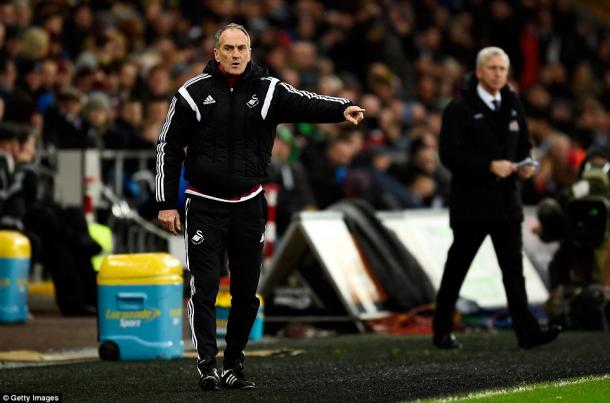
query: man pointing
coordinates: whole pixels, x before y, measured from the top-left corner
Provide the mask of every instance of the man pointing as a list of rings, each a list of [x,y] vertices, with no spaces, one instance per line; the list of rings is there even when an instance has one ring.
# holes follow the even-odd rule
[[[290,85],[270,76],[265,68],[251,61],[250,36],[243,26],[229,23],[215,33],[214,60],[210,61],[202,73],[185,82],[173,98],[157,144],[156,197],[159,209],[159,221],[164,228],[174,234],[181,230],[180,218],[176,208],[180,170],[183,162],[187,181],[185,217],[185,237],[188,268],[191,274],[191,295],[187,310],[195,347],[201,389],[212,390],[219,388],[251,389],[256,385],[244,377],[244,351],[260,302],[256,296],[261,264],[267,209],[262,184],[267,179],[276,127],[280,123],[298,122],[329,123],[348,121],[357,125],[363,118],[363,110],[346,99],[320,95],[296,89]],[[216,341],[215,303],[221,270],[227,253],[231,282],[232,307],[229,313],[222,373],[218,375],[216,357],[218,351]]]

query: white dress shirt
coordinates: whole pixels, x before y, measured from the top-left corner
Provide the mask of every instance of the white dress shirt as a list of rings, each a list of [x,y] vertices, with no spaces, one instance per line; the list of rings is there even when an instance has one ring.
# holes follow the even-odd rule
[[[491,94],[482,87],[480,83],[477,86],[477,93],[479,96],[488,107],[493,111],[495,111],[495,108],[493,102],[491,102],[495,100],[498,101],[498,105],[501,105],[501,95],[500,91],[497,92],[495,96]]]

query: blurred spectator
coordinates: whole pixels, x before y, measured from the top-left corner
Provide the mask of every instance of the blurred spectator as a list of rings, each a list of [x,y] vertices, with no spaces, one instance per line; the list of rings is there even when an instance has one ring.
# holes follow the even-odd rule
[[[384,103],[389,103],[396,97],[400,95],[401,85],[399,78],[391,72],[385,64],[381,63],[373,63],[369,68],[366,82],[369,89]]]
[[[12,121],[27,124],[31,123],[32,116],[38,112],[38,103],[43,84],[41,72],[41,66],[40,62],[23,59],[18,66],[19,77],[17,80],[6,109],[6,119]]]
[[[49,106],[55,102],[55,93],[57,81],[58,65],[53,59],[46,59],[41,62],[40,72],[41,76],[41,85],[37,108],[38,112],[43,113]]]
[[[84,62],[82,63],[77,63],[75,66],[73,81],[74,87],[84,94],[88,94],[93,91],[97,89],[99,76],[99,72],[97,62],[94,63]]]
[[[19,55],[22,60],[37,62],[42,61],[47,56],[49,49],[49,33],[43,29],[35,27],[30,27],[23,34]]]
[[[313,90],[318,82],[318,77],[316,69],[316,62],[318,58],[314,44],[306,41],[301,41],[293,44],[290,49],[290,59],[292,66],[299,75],[299,85],[307,90]]]
[[[575,132],[576,136],[576,140],[582,148],[587,148],[594,145],[608,147],[610,146],[610,118],[607,112],[597,100],[588,95],[580,104],[580,110],[577,116],[576,128]]]
[[[13,94],[15,83],[17,79],[17,72],[14,61],[9,58],[5,56],[0,56],[0,96],[4,101],[6,103],[10,102]]]
[[[435,207],[448,206],[449,196],[450,172],[441,165],[439,159],[437,138],[432,134],[426,133],[416,139],[410,144],[408,160],[401,177],[406,186],[415,190],[422,206]]]
[[[540,72],[538,80],[548,91],[553,98],[558,98],[569,99],[573,98],[573,94],[571,88],[569,87],[567,71],[563,65],[559,63],[552,63],[545,66]]]
[[[308,158],[306,167],[309,173],[310,184],[318,207],[323,209],[336,202],[345,196],[344,189],[344,183],[351,163],[356,154],[354,146],[346,136],[338,136],[328,140],[327,142],[313,145],[304,151]],[[323,152],[319,151],[322,148]]]
[[[138,67],[136,63],[131,61],[127,61],[120,65],[119,72],[119,78],[118,95],[124,98],[129,97],[132,93],[138,82]]]
[[[88,98],[88,100],[83,109],[83,116],[85,121],[86,121],[89,132],[87,136],[93,138],[97,147],[102,147],[105,141],[106,134],[111,121],[111,109],[109,97],[101,92],[94,92]]]
[[[306,209],[313,209],[316,205],[312,191],[310,187],[306,170],[300,162],[295,159],[294,151],[297,146],[293,135],[287,126],[280,126],[273,145],[270,172],[270,182],[279,185],[276,213],[277,236],[280,238],[288,226],[291,220],[293,214]]]
[[[347,197],[354,197],[364,199],[377,209],[382,210],[395,210],[424,207],[423,200],[427,197],[434,186],[433,181],[431,184],[432,188],[426,186],[422,177],[422,181],[413,181],[414,186],[408,187],[400,182],[389,173],[389,168],[391,164],[391,155],[389,149],[383,146],[373,146],[367,150],[363,163],[359,168],[350,170],[345,182],[345,192]]]
[[[148,149],[152,150],[155,148],[158,137],[162,127],[162,122],[157,121],[153,119],[146,119],[142,124],[142,128],[141,132],[142,138],[144,142],[142,145],[142,150]]]
[[[61,40],[63,29],[63,17],[59,10],[55,8],[55,6],[51,4],[47,10],[40,13],[41,25],[48,35],[49,40],[48,45],[48,50],[47,55],[50,57],[60,57],[64,56]]]
[[[431,200],[438,188],[435,178],[431,175],[423,172],[419,172],[412,177],[407,186],[408,191],[411,196],[414,204],[410,206],[406,206],[406,208],[422,208],[427,207],[432,204],[429,200]],[[443,204],[435,203],[435,207],[441,206]]]
[[[437,83],[435,79],[430,75],[423,75],[418,81],[416,92],[417,98],[419,102],[428,108],[431,108],[437,105],[438,101],[437,97],[439,92]]]
[[[145,85],[135,94],[140,100],[147,101],[154,99],[167,99],[170,95],[170,76],[167,69],[160,65],[156,65],[150,69],[146,77]]]
[[[156,141],[161,127],[159,122],[147,121],[147,127],[143,126],[143,110],[141,101],[132,97],[121,102],[118,116],[104,137],[104,148],[118,150],[154,150]],[[154,175],[155,163],[153,159],[149,160],[147,169],[143,171],[137,159],[127,158],[123,163],[123,194],[127,196],[132,205],[137,208],[149,218],[157,214],[152,205],[154,190],[152,183],[154,184]],[[117,165],[107,162],[103,167],[104,175],[106,183],[113,183],[116,173]],[[151,124],[155,132],[151,134]]]
[[[15,127],[3,122],[0,125],[0,228],[20,230],[24,230],[22,220],[24,212],[23,199],[20,193],[21,184],[16,179],[16,158],[19,151],[19,143],[18,138],[19,134]]]
[[[19,179],[19,196],[22,210],[19,217],[21,222],[20,230],[28,236],[33,246],[33,259],[40,261],[51,276],[54,283],[56,300],[61,313],[68,316],[79,315],[95,315],[97,302],[96,274],[91,263],[91,257],[101,252],[101,247],[89,236],[83,211],[79,208],[63,208],[55,203],[39,189],[37,166],[33,164],[36,151],[36,138],[31,130],[21,130],[16,157],[15,177]]]
[[[89,130],[88,124],[81,115],[84,102],[84,95],[77,89],[73,87],[67,87],[60,90],[57,96],[57,103],[47,109],[44,115],[43,138],[45,145],[52,145],[56,148],[61,149],[87,148],[96,146],[96,140],[93,133]]]
[[[62,43],[68,54],[72,59],[76,58],[83,48],[83,43],[92,35],[93,31],[94,16],[91,7],[91,5],[85,2],[79,2],[71,8],[69,15],[62,33]]]
[[[165,117],[169,108],[169,103],[166,99],[162,98],[160,99],[152,99],[148,101],[145,105],[145,116],[146,120],[153,122],[160,125],[164,122]]]
[[[534,178],[534,183],[537,191],[540,197],[559,197],[562,190],[567,188],[575,182],[581,162],[584,157],[584,153],[581,149],[574,146],[567,135],[560,133],[555,133],[550,139],[548,152],[540,158],[540,167]]]
[[[390,145],[394,145],[396,149],[405,148],[401,123],[398,115],[390,108],[383,108],[379,113],[378,119],[379,131],[378,135],[384,139],[380,142]]]
[[[142,123],[143,117],[142,105],[141,101],[135,98],[130,98],[123,101],[120,106],[118,116],[113,125],[109,130],[104,139],[105,148],[114,149],[135,149],[150,148],[150,144],[146,143],[142,138],[140,127]]]
[[[534,84],[528,89],[524,95],[524,105],[528,115],[532,118],[539,118],[548,119],[551,102],[551,96],[545,87],[540,84]]]

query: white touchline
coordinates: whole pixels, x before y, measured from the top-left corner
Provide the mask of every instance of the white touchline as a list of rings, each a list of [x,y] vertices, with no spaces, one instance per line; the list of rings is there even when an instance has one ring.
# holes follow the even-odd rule
[[[479,392],[476,392],[465,395],[449,397],[436,400],[442,402],[470,399],[481,399],[508,393],[521,392],[544,388],[551,386],[560,387],[574,385],[584,383],[590,381],[610,379],[610,375],[604,375],[600,376],[590,376],[569,380],[564,380],[548,383],[539,383],[511,388],[497,389]]]

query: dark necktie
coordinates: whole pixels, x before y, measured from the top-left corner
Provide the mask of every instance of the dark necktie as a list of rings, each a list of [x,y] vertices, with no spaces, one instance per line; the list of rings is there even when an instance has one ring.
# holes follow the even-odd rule
[[[492,102],[493,106],[493,110],[496,111],[496,112],[500,110],[500,101],[496,99],[493,99]]]

